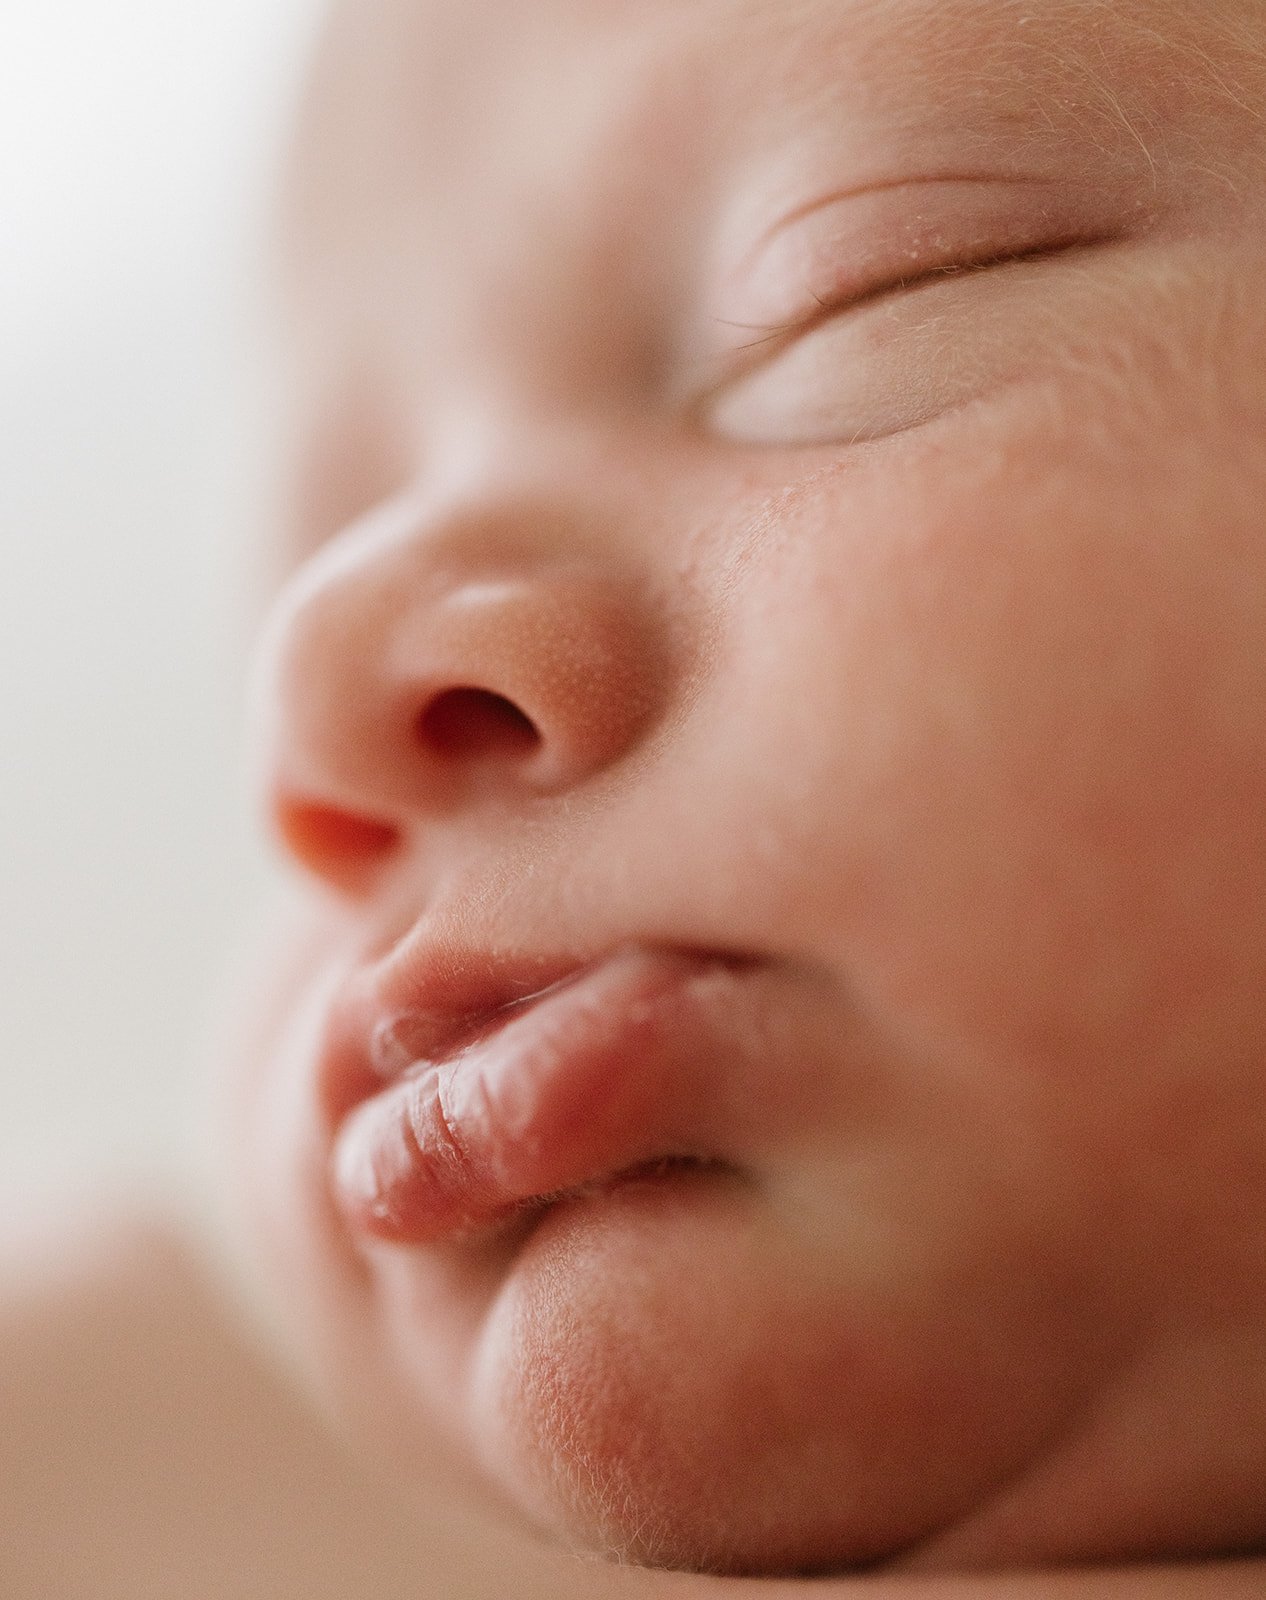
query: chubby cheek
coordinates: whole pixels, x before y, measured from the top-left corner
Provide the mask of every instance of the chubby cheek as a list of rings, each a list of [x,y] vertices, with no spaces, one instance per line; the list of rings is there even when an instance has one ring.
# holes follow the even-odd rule
[[[951,462],[930,453],[879,483],[822,484],[798,504],[751,593],[767,635],[784,641],[777,672],[748,685],[747,704],[763,696],[771,772],[808,774],[796,813],[801,858],[815,863],[803,886],[806,925],[914,1054],[929,1060],[948,1049],[985,1062],[1093,1074],[1099,1091],[1128,1084],[1142,1065],[1207,1063],[1211,1046],[1264,1021],[1259,978],[1266,952],[1266,853],[1260,846],[1266,782],[1266,546],[1235,504],[1216,505],[1213,444],[1195,439],[1188,463],[1170,439],[1109,464],[1065,441],[1016,429],[1004,442]]]

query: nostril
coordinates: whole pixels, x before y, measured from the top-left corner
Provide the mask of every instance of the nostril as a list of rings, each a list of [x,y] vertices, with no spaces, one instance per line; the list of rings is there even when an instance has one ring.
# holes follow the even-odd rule
[[[435,753],[452,758],[515,758],[528,756],[541,744],[541,736],[530,718],[509,699],[493,692],[471,687],[460,687],[442,692],[429,704],[417,721],[418,737]]]

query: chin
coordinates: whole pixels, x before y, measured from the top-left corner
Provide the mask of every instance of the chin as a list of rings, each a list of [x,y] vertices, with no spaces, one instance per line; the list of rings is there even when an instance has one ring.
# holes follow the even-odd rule
[[[855,1570],[903,1556],[968,1514],[1033,1449],[1046,1396],[1004,1394],[988,1367],[989,1349],[965,1345],[944,1322],[905,1322],[890,1304],[851,1305],[770,1265],[778,1259],[751,1223],[749,1197],[721,1186],[686,1180],[640,1183],[574,1201],[546,1215],[526,1242],[483,1319],[467,1374],[467,1430],[483,1469],[499,1490],[562,1544],[623,1562],[725,1575],[804,1575]],[[1017,1428],[1011,1400],[1028,1401],[1028,1427]]]

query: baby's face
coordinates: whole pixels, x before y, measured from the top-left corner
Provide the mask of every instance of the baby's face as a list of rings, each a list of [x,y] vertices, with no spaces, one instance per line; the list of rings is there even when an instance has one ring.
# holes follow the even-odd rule
[[[330,1381],[380,1426],[378,1450],[397,1474],[441,1424],[512,1500],[572,1541],[650,1561],[731,1570],[820,1569],[897,1556],[929,1567],[1240,1547],[1266,1534],[1266,524],[1266,165],[1260,0],[819,0],[355,0],[337,22],[313,92],[289,218],[304,414],[291,578],[278,600],[260,675],[270,790],[282,838],[315,875],[250,1089],[248,1159],[291,1300]]]

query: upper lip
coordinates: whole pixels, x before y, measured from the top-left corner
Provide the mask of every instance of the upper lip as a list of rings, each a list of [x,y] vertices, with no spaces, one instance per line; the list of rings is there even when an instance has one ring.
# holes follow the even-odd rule
[[[330,1009],[319,1090],[322,1106],[331,1127],[336,1127],[354,1107],[420,1061],[437,1062],[448,1057],[545,994],[599,965],[607,951],[583,957],[573,954],[504,954],[453,943],[417,928],[379,959],[357,967],[343,980]]]

